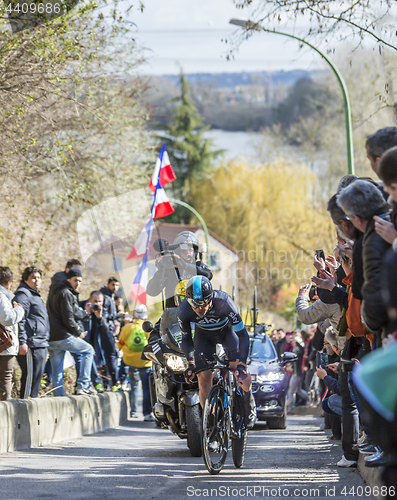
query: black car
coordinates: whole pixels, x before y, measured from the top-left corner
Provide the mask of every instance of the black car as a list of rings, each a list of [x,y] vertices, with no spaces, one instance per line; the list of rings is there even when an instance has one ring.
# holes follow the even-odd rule
[[[288,377],[284,368],[287,363],[297,361],[297,355],[290,353],[284,353],[281,360],[279,361],[274,345],[266,333],[250,333],[250,344],[249,357],[247,362],[249,371],[252,377],[252,390],[257,407],[257,413],[258,421],[266,421],[269,427],[273,429],[285,429],[287,425],[287,420],[286,399],[288,387]],[[260,330],[257,325],[255,330]]]

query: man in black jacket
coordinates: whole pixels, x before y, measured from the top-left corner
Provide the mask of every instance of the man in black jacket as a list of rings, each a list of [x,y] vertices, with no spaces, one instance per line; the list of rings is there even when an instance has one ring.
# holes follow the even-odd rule
[[[101,335],[101,346],[106,362],[107,370],[111,379],[111,389],[113,392],[121,389],[121,385],[118,383],[117,370],[117,358],[115,344],[115,340],[113,334],[115,330],[115,321],[117,321],[120,313],[117,311],[115,303],[115,295],[119,288],[119,280],[114,277],[109,278],[106,286],[102,286],[100,290],[103,296],[103,315],[108,324],[108,332]]]
[[[49,351],[53,374],[52,382],[55,396],[65,396],[63,384],[63,364],[66,351],[79,354],[81,357],[80,367],[77,380],[77,395],[92,394],[89,390],[91,383],[90,379],[92,362],[94,355],[94,350],[92,346],[83,340],[85,333],[81,325],[76,321],[75,314],[76,300],[78,297],[78,290],[82,281],[82,273],[80,269],[76,268],[72,268],[67,272],[65,281],[54,283],[51,295],[48,301],[47,306],[50,324],[50,340]]]
[[[156,263],[157,271],[148,283],[146,292],[150,296],[156,296],[163,292],[165,293],[165,308],[173,310],[178,306],[178,298],[175,294],[175,290],[179,282],[183,280],[187,280],[196,275],[201,275],[211,280],[213,276],[211,271],[201,260],[197,260],[199,251],[199,242],[195,234],[189,231],[183,231],[178,234],[173,243],[175,251],[171,253],[162,251],[157,254],[156,259]],[[149,337],[149,342],[160,337],[160,329],[161,317],[157,322]],[[161,249],[163,248],[164,240],[157,240]]]
[[[373,347],[381,347],[382,337],[389,333],[387,311],[381,296],[382,282],[382,273],[384,258],[391,245],[375,232],[375,222],[373,217],[387,213],[389,208],[378,188],[371,183],[364,180],[357,180],[342,190],[338,196],[337,201],[356,228],[364,233],[363,242],[363,268],[364,282],[361,290],[362,302],[361,310],[363,321],[368,331],[374,334]]]
[[[40,386],[46,360],[49,336],[49,323],[47,310],[44,302],[40,294],[40,289],[42,281],[42,271],[36,267],[30,266],[25,269],[22,275],[22,279],[14,298],[24,308],[25,314],[18,325],[19,329],[19,353],[17,359],[22,371],[20,395],[21,399],[34,398],[39,395]]]

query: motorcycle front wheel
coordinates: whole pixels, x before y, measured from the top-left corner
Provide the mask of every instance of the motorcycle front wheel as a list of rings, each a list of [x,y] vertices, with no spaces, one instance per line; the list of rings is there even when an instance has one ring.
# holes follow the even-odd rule
[[[187,441],[190,452],[193,457],[200,457],[202,454],[202,441],[201,437],[202,429],[202,421],[201,416],[200,405],[198,404],[193,406],[186,406],[186,415],[187,437]]]

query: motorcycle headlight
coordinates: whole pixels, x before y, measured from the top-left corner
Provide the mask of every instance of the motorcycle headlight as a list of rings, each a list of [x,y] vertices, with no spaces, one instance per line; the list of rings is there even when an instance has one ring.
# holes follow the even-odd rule
[[[258,383],[281,381],[285,375],[281,372],[269,372],[265,374],[258,375],[257,378]]]
[[[170,370],[175,371],[184,371],[188,366],[188,364],[186,358],[172,354],[168,353],[167,352],[164,356],[166,363],[167,366]]]

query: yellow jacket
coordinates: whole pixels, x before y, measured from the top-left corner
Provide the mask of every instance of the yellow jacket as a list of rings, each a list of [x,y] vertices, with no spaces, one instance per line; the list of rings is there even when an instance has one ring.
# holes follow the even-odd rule
[[[134,321],[130,323],[125,325],[122,329],[117,343],[118,347],[122,350],[123,354],[123,360],[126,365],[131,366],[138,368],[146,368],[152,366],[152,362],[148,360],[145,361],[141,359],[141,351],[133,351],[128,348],[128,344],[130,336],[136,327],[142,327],[143,320],[139,319],[135,319]],[[147,339],[148,339],[150,334],[145,332]]]

